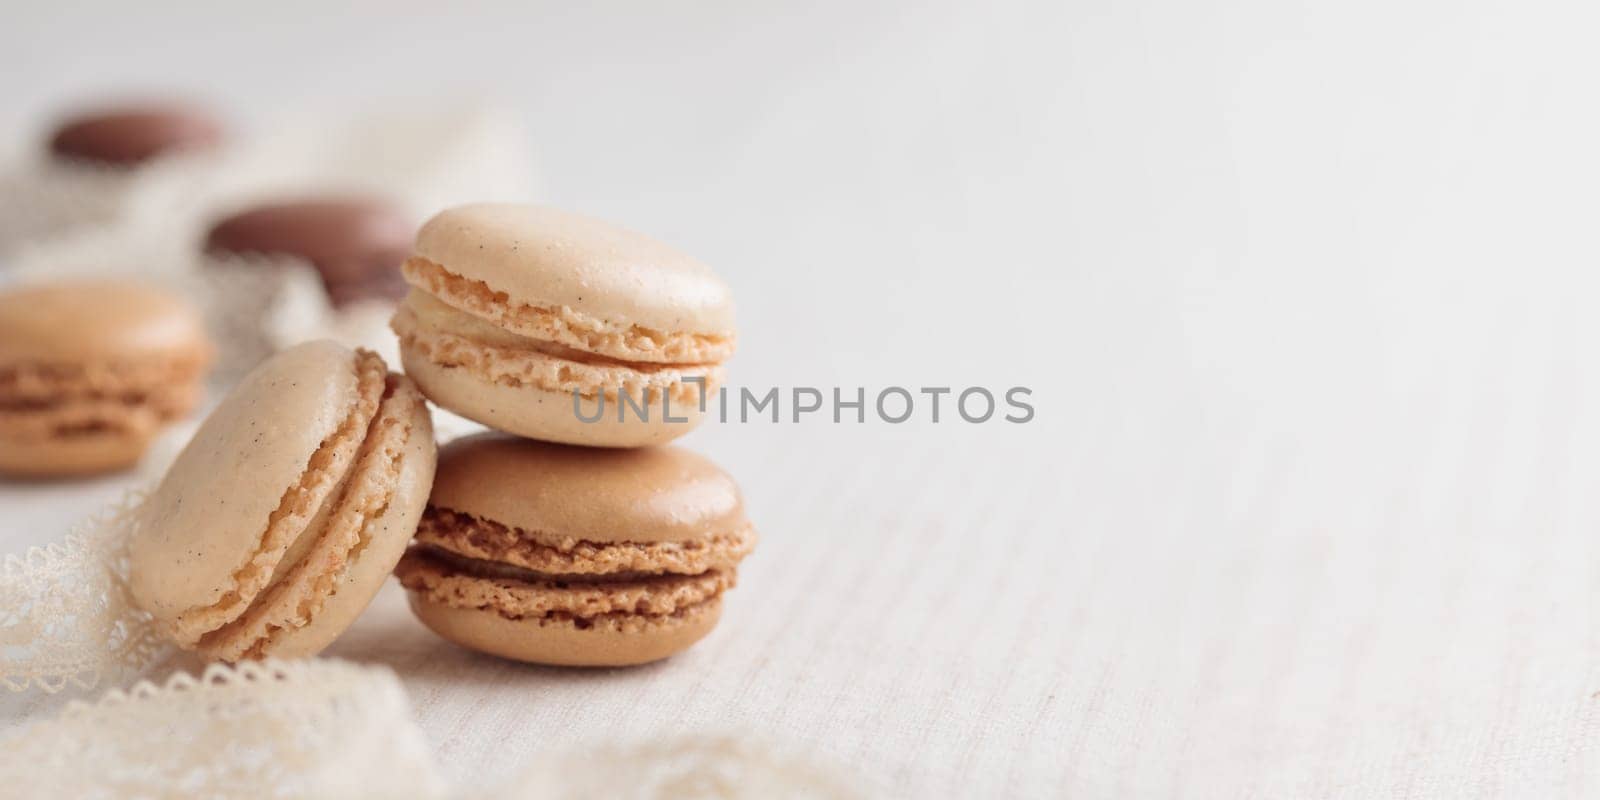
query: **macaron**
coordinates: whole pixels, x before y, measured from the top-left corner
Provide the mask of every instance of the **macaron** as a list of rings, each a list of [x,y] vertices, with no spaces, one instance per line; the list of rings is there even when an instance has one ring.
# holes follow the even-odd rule
[[[376,198],[332,197],[286,201],[245,209],[216,221],[206,234],[203,248],[210,255],[277,254],[298,257],[315,267],[334,305],[343,306],[365,299],[397,301],[405,295],[408,287],[400,272],[400,264],[408,257],[417,228],[411,218],[392,205]]]
[[[737,565],[752,549],[757,539],[734,480],[710,461],[682,448],[592,449],[539,442],[491,432],[455,440],[441,448],[436,480],[414,542],[396,569],[418,618],[441,637],[473,650],[532,663],[578,666],[622,666],[656,661],[683,650],[708,634],[719,620],[723,594],[735,584]]]
[[[20,477],[58,477],[87,475],[127,468],[137,463],[154,437],[167,425],[187,415],[201,396],[203,378],[214,353],[198,312],[178,297],[140,283],[97,280],[28,285],[0,292],[0,473]]]
[[[602,447],[634,447],[667,442],[695,428],[723,377],[722,363],[733,354],[737,337],[730,289],[707,266],[649,237],[589,217],[547,207],[481,203],[448,209],[424,224],[402,272],[413,288],[392,320],[406,370],[434,403],[490,427],[546,441]]]
[[[206,419],[155,490],[137,510],[129,548],[130,588],[134,600],[175,643],[211,659],[230,660],[313,655],[333,641],[371,601],[403,552],[426,504],[436,453],[430,418],[421,395],[407,378],[390,372],[378,356],[321,339],[284,350],[249,373]]]
[[[118,167],[133,167],[164,155],[214,148],[223,141],[223,127],[217,119],[197,108],[171,104],[123,106],[99,109],[80,114],[62,122],[51,135],[48,145],[52,155],[65,160],[95,163]]]

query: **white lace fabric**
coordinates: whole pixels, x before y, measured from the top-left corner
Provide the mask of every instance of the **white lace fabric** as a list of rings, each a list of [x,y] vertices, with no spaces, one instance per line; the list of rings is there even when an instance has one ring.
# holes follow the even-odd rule
[[[80,798],[166,797],[359,798],[437,798],[446,794],[397,679],[386,669],[330,660],[268,661],[209,666],[198,678],[181,672],[160,684],[141,682],[128,691],[114,690],[95,703],[75,701],[56,717],[0,739],[0,784],[10,796]]]
[[[691,737],[628,747],[579,748],[564,742],[520,771],[520,777],[486,793],[481,787],[447,787],[393,671],[331,659],[211,664],[198,677],[179,671],[159,683],[141,679],[129,689],[112,689],[94,703],[74,699],[58,716],[0,735],[0,795],[9,797],[408,798],[462,797],[549,798],[859,798],[849,784],[795,755],[739,737]],[[0,682],[12,691],[54,692],[130,682],[176,651],[154,632],[148,616],[135,607],[127,591],[125,548],[143,492],[128,492],[119,502],[84,522],[61,542],[4,557],[0,583]]]
[[[70,687],[85,689],[136,675],[171,649],[155,634],[148,616],[136,608],[127,592],[125,548],[127,530],[132,521],[132,510],[143,495],[131,492],[119,502],[81,524],[76,531],[59,542],[30,549],[22,555],[6,554],[0,564],[0,682],[14,692],[34,688],[51,693]]]
[[[448,787],[411,712],[399,681],[389,669],[330,659],[212,664],[196,677],[180,671],[159,684],[143,680],[129,690],[112,690],[96,702],[73,701],[58,716],[0,737],[0,782],[7,796],[94,798],[159,797],[252,798],[503,798],[507,800],[576,800],[586,798],[799,800],[866,797],[848,782],[793,753],[738,736],[692,736],[641,745],[577,748],[565,743],[525,767],[516,778],[496,787]]]

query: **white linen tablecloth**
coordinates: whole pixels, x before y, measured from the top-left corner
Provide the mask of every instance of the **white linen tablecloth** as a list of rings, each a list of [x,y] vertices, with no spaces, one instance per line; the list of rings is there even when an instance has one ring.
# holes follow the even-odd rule
[[[1040,8],[886,4],[799,10],[652,11],[624,24],[595,11],[399,21],[367,40],[338,18],[306,33],[312,66],[438,44],[453,56],[383,60],[396,74],[333,70],[314,92],[481,80],[526,102],[553,201],[651,230],[716,265],[736,288],[744,337],[729,375],[736,386],[1032,386],[1033,422],[714,424],[685,440],[737,476],[763,537],[711,638],[671,661],[633,670],[570,671],[513,665],[450,647],[413,622],[393,585],[329,654],[394,667],[435,752],[458,783],[493,782],[532,756],[581,744],[707,731],[745,732],[806,750],[896,794],[914,797],[1553,797],[1600,793],[1600,360],[1594,359],[1600,118],[1593,100],[1593,8],[1557,2],[1176,3],[1158,1]],[[0,486],[7,550],[49,539],[122,484]],[[148,55],[142,74],[274,88],[258,75],[198,79],[181,68],[207,45]],[[36,107],[91,78],[74,66],[19,95]],[[64,34],[72,25],[41,10],[23,35]],[[269,47],[270,33],[238,34],[242,53]]]

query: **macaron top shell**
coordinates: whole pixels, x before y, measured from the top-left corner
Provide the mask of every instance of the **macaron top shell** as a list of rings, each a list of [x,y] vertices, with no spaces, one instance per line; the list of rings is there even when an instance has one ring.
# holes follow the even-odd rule
[[[236,575],[260,549],[263,530],[278,511],[285,492],[297,483],[322,442],[337,431],[358,401],[358,381],[351,351],[328,340],[303,344],[279,354],[250,373],[203,423],[142,509],[140,523],[144,535],[134,536],[130,552],[135,593],[147,610],[158,617],[173,617],[188,609],[217,602],[236,584]]]
[[[222,140],[223,132],[220,122],[198,110],[176,106],[149,106],[106,109],[77,116],[62,123],[53,134],[49,143],[50,150],[58,156],[118,166],[132,166],[168,153],[213,147]]]
[[[0,293],[0,366],[28,363],[71,363],[102,359],[134,359],[208,347],[203,322],[195,309],[183,300],[158,289],[133,282],[98,280],[61,282],[20,287]]]
[[[587,216],[548,207],[511,204],[474,204],[447,209],[429,220],[418,234],[414,253],[458,276],[485,284],[492,291],[504,293],[512,302],[539,307],[561,307],[615,325],[631,325],[662,332],[731,336],[735,329],[732,297],[728,286],[706,265],[648,236]]]
[[[428,504],[544,535],[597,542],[657,542],[694,540],[736,531],[747,525],[738,485],[716,465],[690,451],[674,447],[610,450],[575,447],[522,439],[498,433],[486,433],[458,439],[440,449],[438,469]]]

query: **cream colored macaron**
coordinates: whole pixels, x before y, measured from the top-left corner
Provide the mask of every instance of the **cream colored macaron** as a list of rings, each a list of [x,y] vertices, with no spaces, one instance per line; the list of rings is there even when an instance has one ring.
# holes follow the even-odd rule
[[[155,288],[134,282],[97,280],[30,285],[0,292],[0,473],[28,477],[64,477],[104,472],[134,466],[164,426],[186,415],[199,399],[204,375],[214,353],[197,311],[181,299]]]
[[[546,207],[481,203],[446,210],[422,226],[414,253],[401,268],[413,288],[391,324],[400,338],[404,367],[434,403],[494,428],[547,441],[606,447],[632,447],[665,442],[689,432],[699,422],[723,376],[722,362],[734,352],[736,336],[732,300],[727,286],[705,265],[649,237],[585,216]]]
[[[369,603],[400,557],[422,513],[433,477],[436,450],[427,407],[410,379],[389,372],[380,358],[367,351],[352,351],[330,341],[316,341],[285,350],[251,371],[203,424],[138,513],[130,547],[130,583],[134,599],[178,645],[221,660],[312,655],[333,641]]]
[[[489,433],[456,440],[441,449],[436,483],[413,545],[396,570],[420,619],[442,637],[481,652],[535,663],[583,666],[622,666],[659,660],[686,648],[710,632],[719,619],[723,593],[734,585],[738,563],[754,546],[757,535],[745,515],[739,489],[728,475],[704,458],[681,448],[661,447],[632,450],[578,448]]]

